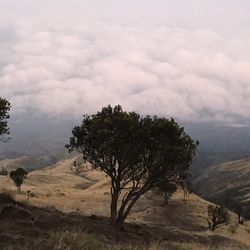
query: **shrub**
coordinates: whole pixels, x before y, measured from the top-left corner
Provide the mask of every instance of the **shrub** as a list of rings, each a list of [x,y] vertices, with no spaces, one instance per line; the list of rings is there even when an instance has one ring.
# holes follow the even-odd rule
[[[7,176],[8,174],[8,170],[4,168],[1,168],[0,173],[0,175]]]
[[[208,217],[207,219],[209,228],[213,231],[220,225],[227,223],[229,220],[229,214],[227,210],[226,210],[221,206],[217,206],[209,205],[208,208]]]

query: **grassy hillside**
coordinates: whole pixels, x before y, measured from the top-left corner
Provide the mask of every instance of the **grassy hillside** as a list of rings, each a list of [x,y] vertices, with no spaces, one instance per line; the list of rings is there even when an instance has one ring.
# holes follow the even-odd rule
[[[23,168],[27,170],[33,170],[42,168],[50,165],[56,162],[56,158],[52,156],[28,156],[24,155],[26,156],[21,156],[8,159],[4,159],[0,160],[0,170],[3,169],[5,169],[9,171],[12,169],[15,169],[19,167]]]
[[[70,238],[69,242],[73,242],[90,232],[96,238],[97,242],[101,242],[105,245],[102,249],[111,249],[111,245],[115,249],[135,249],[136,245],[140,249],[159,249],[212,249],[216,246],[220,249],[250,249],[250,225],[237,225],[236,216],[232,213],[229,225],[223,226],[215,232],[208,231],[206,218],[208,202],[195,195],[191,195],[187,200],[183,200],[183,195],[180,190],[175,194],[167,207],[162,207],[163,199],[153,191],[143,196],[137,203],[127,221],[126,232],[118,232],[111,227],[108,220],[110,203],[109,180],[103,173],[91,169],[91,166],[82,165],[83,169],[81,176],[75,174],[73,167],[75,161],[79,162],[79,158],[74,158],[64,160],[42,170],[31,172],[22,187],[22,192],[18,195],[11,180],[6,176],[0,176],[0,191],[14,195],[16,201],[22,202],[37,222],[30,224],[16,212],[10,213],[0,224],[0,233],[6,236],[3,244],[13,245],[15,250],[23,242],[28,243],[35,249],[43,249],[34,246],[35,242],[40,242],[40,245],[44,245],[46,241],[50,241],[53,246],[59,242],[63,242]],[[31,190],[35,196],[26,201],[26,190]],[[94,213],[97,217],[89,217]],[[71,249],[86,249],[84,248],[67,248]],[[20,249],[25,249],[23,244]]]
[[[197,192],[204,197],[209,200],[217,202],[222,203],[227,206],[229,206],[233,199],[239,199],[242,203],[250,205],[250,158],[245,158],[245,159],[234,161],[224,163],[207,169],[202,173],[200,177],[196,179],[194,185]]]

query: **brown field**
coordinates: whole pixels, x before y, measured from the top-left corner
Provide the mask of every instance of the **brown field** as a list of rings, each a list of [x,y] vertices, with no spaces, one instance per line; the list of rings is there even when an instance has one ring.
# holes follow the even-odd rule
[[[61,242],[68,237],[72,237],[76,240],[87,232],[96,235],[99,241],[105,242],[105,248],[111,245],[115,249],[213,249],[250,249],[250,224],[237,225],[236,215],[232,213],[229,225],[223,226],[214,232],[208,231],[206,218],[208,202],[195,195],[191,195],[188,199],[183,200],[183,195],[180,190],[175,194],[167,207],[162,206],[162,197],[151,191],[138,201],[127,221],[126,232],[118,232],[110,225],[108,221],[110,196],[109,187],[109,179],[101,172],[94,170],[89,166],[82,172],[81,176],[76,175],[72,169],[73,163],[77,158],[67,159],[47,168],[29,173],[22,187],[22,192],[17,194],[15,186],[8,176],[0,176],[0,191],[11,194],[15,200],[24,204],[25,208],[35,217],[36,223],[24,223],[22,216],[15,212],[3,219],[0,218],[0,247],[11,246],[4,249],[25,249],[24,243],[42,240],[56,239]],[[26,191],[31,190],[34,196],[27,201]],[[95,219],[90,219],[91,214],[98,215]],[[65,249],[86,249],[70,247]],[[63,247],[57,247],[53,249],[64,249]],[[50,249],[48,248],[38,248],[33,249]],[[71,238],[70,242],[75,242]],[[18,248],[21,243],[22,247]]]

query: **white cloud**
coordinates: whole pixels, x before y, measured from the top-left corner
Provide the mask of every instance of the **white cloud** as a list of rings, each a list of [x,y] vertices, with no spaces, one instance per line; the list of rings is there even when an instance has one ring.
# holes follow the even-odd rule
[[[55,23],[41,24],[33,22],[20,24],[11,26],[6,24],[12,34],[11,38],[0,40],[2,58],[0,60],[0,79],[1,95],[10,99],[12,103],[14,112],[25,112],[31,107],[38,112],[50,115],[71,115],[78,117],[85,112],[94,112],[104,105],[121,103],[126,109],[147,113],[165,115],[187,120],[206,120],[233,121],[237,116],[246,119],[250,118],[250,54],[248,53],[249,39],[247,34],[239,36],[219,32],[209,29],[188,29],[166,27],[127,26],[115,24],[86,22],[78,23]]]

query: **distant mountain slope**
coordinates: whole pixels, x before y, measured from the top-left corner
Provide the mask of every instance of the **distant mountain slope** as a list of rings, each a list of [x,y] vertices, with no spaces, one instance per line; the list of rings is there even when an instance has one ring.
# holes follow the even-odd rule
[[[210,200],[215,202],[222,203],[228,207],[233,199],[239,199],[243,203],[250,204],[250,158],[245,158],[245,159],[234,161],[228,162],[208,168],[194,181],[194,187],[197,193],[203,197]]]
[[[24,155],[18,152],[12,151],[6,151],[4,152],[0,152],[0,160],[9,159],[14,159],[22,156]]]
[[[52,156],[31,156],[23,155],[25,156],[20,156],[16,158],[13,158],[0,160],[0,169],[4,168],[5,169],[9,170],[19,168],[17,167],[21,167],[27,170],[32,170],[42,168],[50,165],[56,162],[56,158]]]

